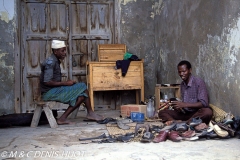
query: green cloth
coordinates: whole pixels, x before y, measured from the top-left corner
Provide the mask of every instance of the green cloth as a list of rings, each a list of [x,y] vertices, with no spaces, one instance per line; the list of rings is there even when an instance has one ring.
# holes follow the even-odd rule
[[[128,52],[127,51],[124,55],[124,60],[129,60],[127,59],[131,58],[132,54]]]

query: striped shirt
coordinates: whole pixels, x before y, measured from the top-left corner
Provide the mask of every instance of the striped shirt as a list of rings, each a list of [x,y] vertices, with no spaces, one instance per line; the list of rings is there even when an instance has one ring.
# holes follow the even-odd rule
[[[181,84],[181,97],[183,102],[192,103],[201,102],[204,107],[208,107],[209,102],[208,98],[208,94],[205,83],[203,80],[197,77],[190,75],[189,79],[189,83],[187,84],[183,81]],[[184,110],[192,112],[197,110],[199,109],[193,108],[184,108]]]

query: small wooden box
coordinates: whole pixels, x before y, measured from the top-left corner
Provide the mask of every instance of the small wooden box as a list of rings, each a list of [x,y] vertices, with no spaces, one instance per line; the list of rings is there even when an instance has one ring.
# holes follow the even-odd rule
[[[124,44],[99,44],[98,47],[98,56],[99,62],[115,62],[117,60],[122,60],[124,56],[124,55],[126,52],[126,45]]]

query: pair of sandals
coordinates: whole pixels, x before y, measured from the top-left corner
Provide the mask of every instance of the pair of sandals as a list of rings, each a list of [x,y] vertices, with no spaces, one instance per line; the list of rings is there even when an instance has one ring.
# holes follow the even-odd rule
[[[100,135],[100,136],[88,138],[80,138],[79,141],[93,140],[91,141],[94,143],[113,143],[117,141],[125,142],[129,142],[133,137],[134,139],[134,133],[128,133],[124,135],[121,135],[116,137],[108,136],[104,133]]]

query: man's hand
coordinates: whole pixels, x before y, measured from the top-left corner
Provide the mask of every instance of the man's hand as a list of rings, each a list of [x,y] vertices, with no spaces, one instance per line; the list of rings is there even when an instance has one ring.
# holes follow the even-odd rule
[[[185,107],[185,103],[181,101],[172,101],[170,102],[171,104],[174,108],[174,109],[178,109],[183,108]]]
[[[179,112],[185,113],[185,112],[182,108],[186,107],[186,103],[185,103],[181,101],[172,101],[170,102],[173,107],[173,109]]]
[[[77,82],[72,80],[68,80],[64,82],[66,86],[71,86]]]

